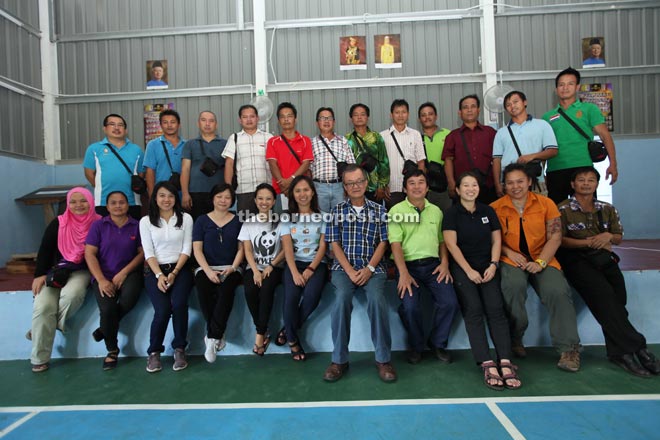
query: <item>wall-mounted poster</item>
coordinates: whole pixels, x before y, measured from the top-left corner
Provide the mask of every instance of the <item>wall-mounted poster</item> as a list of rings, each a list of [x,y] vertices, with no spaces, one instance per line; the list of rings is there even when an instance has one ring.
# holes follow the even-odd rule
[[[149,90],[168,89],[168,64],[167,60],[148,60],[146,63],[146,89]]]
[[[386,35],[378,35],[374,36],[375,61],[375,67],[380,69],[401,68],[401,55],[400,34],[388,34]]]
[[[583,68],[605,67],[605,48],[604,37],[590,37],[582,39]]]
[[[609,131],[614,131],[613,118],[613,89],[611,83],[597,83],[593,84],[581,84],[578,92],[578,96],[581,101],[593,103],[600,109],[605,118],[605,122]]]
[[[163,134],[159,119],[160,113],[167,109],[174,109],[174,103],[170,103],[166,104],[148,104],[144,106],[144,119],[145,141],[145,146],[152,140],[162,135]]]
[[[340,66],[340,70],[366,70],[367,66],[366,61],[366,38],[363,36],[349,36],[345,37],[340,37],[339,42]]]

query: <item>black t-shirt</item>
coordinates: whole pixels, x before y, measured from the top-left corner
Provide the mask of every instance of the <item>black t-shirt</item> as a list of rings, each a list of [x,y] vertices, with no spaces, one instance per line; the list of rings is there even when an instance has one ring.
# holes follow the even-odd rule
[[[457,244],[466,260],[474,269],[479,270],[490,264],[491,258],[491,248],[492,244],[491,235],[492,231],[501,229],[501,225],[493,208],[480,202],[477,202],[474,214],[469,212],[459,203],[454,205],[444,213],[443,224],[443,231],[448,230],[452,230],[456,231],[457,237]]]

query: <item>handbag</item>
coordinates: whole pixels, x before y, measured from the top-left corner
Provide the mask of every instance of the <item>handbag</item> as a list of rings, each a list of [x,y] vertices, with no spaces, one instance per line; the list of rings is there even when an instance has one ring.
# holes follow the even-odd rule
[[[604,161],[608,156],[608,154],[605,145],[601,142],[593,140],[593,136],[588,135],[565,113],[561,107],[559,107],[558,111],[581,135],[587,139],[587,146],[588,152],[592,162],[596,163]]]
[[[490,169],[485,173],[475,165],[468,149],[467,144],[463,132],[459,130],[462,143],[465,151],[473,173],[477,176],[477,180],[480,187],[482,187],[486,185],[487,178],[490,172]]]
[[[199,144],[203,154],[205,158],[199,168],[202,173],[208,177],[211,177],[215,175],[221,167],[218,163],[206,155],[205,149],[203,143],[201,139],[198,139]]]
[[[169,166],[171,171],[171,175],[168,180],[176,189],[180,191],[181,189],[180,177],[180,173],[174,171],[171,162],[165,143],[162,139],[161,141],[162,147]]]
[[[353,134],[357,142],[358,147],[361,151],[356,161],[358,162],[360,167],[364,169],[368,173],[373,172],[378,164],[378,159],[368,152],[364,146],[363,142],[359,135],[354,131]]]
[[[57,288],[61,288],[65,286],[72,273],[77,270],[83,269],[86,265],[82,264],[77,264],[64,260],[62,260],[48,271],[46,277],[46,286]]]
[[[418,164],[413,161],[405,158],[405,157],[393,132],[394,131],[389,131],[395,143],[395,145],[404,162],[402,173],[404,176],[418,169]]]
[[[543,170],[542,161],[538,159],[535,159],[526,163],[525,162],[525,167],[527,174],[535,178],[541,177]],[[517,152],[519,157],[522,156],[519,146],[510,126],[511,125],[506,125],[512,139],[514,146]]]
[[[143,195],[147,193],[147,187],[146,180],[140,176],[132,172],[126,163],[119,155],[111,144],[106,144],[106,145],[122,164],[127,171],[131,176],[131,189],[135,194]]]
[[[329,146],[321,135],[319,135],[319,138],[324,145],[328,151],[332,156],[336,163],[337,177],[341,180],[343,176],[344,171],[347,167],[348,163],[344,161],[339,161],[336,156],[330,148]]]
[[[445,173],[444,166],[437,162],[428,159],[428,155],[426,147],[423,136],[422,137],[422,143],[424,147],[426,157],[427,157],[426,163],[427,177],[428,181],[428,185],[430,189],[436,192],[444,192],[447,190],[448,184],[447,178]]]

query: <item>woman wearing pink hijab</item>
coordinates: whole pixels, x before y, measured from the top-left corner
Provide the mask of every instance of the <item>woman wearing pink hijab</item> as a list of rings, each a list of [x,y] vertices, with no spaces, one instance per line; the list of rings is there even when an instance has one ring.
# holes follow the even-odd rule
[[[93,210],[94,200],[92,195],[86,188],[76,187],[67,192],[67,207],[65,213],[59,216],[48,225],[44,234],[38,254],[35,275],[32,285],[34,300],[31,335],[32,343],[31,361],[33,373],[42,372],[48,370],[56,328],[65,331],[65,321],[77,311],[83,303],[90,280],[90,274],[85,264],[84,258],[85,240],[92,223],[102,217]]]

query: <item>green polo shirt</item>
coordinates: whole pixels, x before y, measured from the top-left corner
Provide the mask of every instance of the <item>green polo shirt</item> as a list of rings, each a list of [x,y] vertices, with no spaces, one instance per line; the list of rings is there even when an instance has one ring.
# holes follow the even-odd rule
[[[443,213],[438,207],[425,200],[425,206],[419,215],[414,206],[406,199],[392,207],[388,213],[389,220],[388,225],[388,236],[390,243],[397,242],[402,244],[405,261],[412,261],[424,258],[439,257],[439,245],[443,242],[442,227]]]
[[[441,128],[435,133],[430,137],[424,134],[422,135],[426,150],[426,154],[428,159],[441,164],[444,165],[444,161],[441,159],[445,141],[445,139],[451,131],[445,128]]]
[[[558,112],[559,105],[542,116],[550,124],[556,136],[558,147],[558,154],[547,161],[547,171],[553,171],[593,165],[587,146],[588,140],[583,136],[563,117]],[[605,123],[605,119],[598,107],[595,104],[577,101],[563,111],[588,135],[592,135],[595,126]]]

